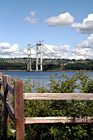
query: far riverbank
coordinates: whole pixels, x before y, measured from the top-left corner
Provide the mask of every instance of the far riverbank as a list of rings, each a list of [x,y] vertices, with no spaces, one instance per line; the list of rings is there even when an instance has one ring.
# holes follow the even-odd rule
[[[38,71],[34,70],[30,71],[24,70],[0,70],[1,71],[18,71],[31,72],[71,72],[82,71],[86,71],[84,72],[89,71],[93,71],[93,70],[60,70],[62,71],[58,70],[52,70],[40,71],[41,70]]]

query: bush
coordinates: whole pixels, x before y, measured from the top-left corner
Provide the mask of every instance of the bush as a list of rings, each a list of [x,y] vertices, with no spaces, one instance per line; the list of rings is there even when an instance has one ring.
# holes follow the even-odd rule
[[[25,125],[25,139],[28,140],[48,140],[46,139],[53,140],[79,140],[77,139],[84,140],[92,140],[93,134],[93,124],[65,124],[65,122],[58,124],[41,124]],[[71,116],[75,117],[88,116],[92,116],[93,108],[93,102],[91,101],[73,101],[75,100],[69,101],[42,101],[38,100],[34,101],[25,100],[24,103],[24,113],[25,117],[34,117],[56,116]],[[42,93],[43,95],[44,92],[59,93],[73,93],[76,88],[77,88],[81,91],[79,92],[88,93],[93,93],[93,80],[89,79],[83,72],[78,72],[75,74],[70,78],[63,74],[59,77],[58,76],[56,72],[55,76],[57,77],[57,80],[55,80],[54,76],[51,76],[50,83],[48,86],[50,88],[46,89],[42,87],[37,88],[37,92]],[[31,80],[30,78],[24,82],[24,92],[28,92],[32,93],[34,85],[32,83],[31,85]],[[11,132],[8,136],[11,140],[12,139],[14,139],[14,135],[11,139]],[[78,85],[77,80],[79,80],[79,84]],[[11,122],[11,126],[13,126],[12,121]]]

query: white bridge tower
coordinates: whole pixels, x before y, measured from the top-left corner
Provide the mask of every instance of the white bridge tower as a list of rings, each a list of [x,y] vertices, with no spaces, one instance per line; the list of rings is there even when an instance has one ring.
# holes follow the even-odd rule
[[[32,71],[31,62],[31,44],[28,44],[27,47],[27,51],[28,61],[29,63],[27,65],[27,71]]]
[[[43,71],[42,64],[42,46],[41,42],[40,42],[36,44],[36,71]],[[40,65],[40,70],[39,68]]]

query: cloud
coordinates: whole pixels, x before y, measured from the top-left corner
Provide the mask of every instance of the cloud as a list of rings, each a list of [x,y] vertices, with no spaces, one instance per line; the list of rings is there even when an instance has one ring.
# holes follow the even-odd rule
[[[71,59],[93,59],[93,35],[90,35],[87,40],[82,41],[80,44],[76,45],[75,44],[75,49],[72,50],[72,55],[68,58]]]
[[[1,44],[0,42],[0,57],[8,57],[6,58],[10,57],[14,57],[12,58],[17,57],[21,57],[19,58],[23,57],[27,57],[27,48],[23,49],[22,48],[20,52],[19,45],[17,43],[12,45],[10,45],[10,44],[6,42],[2,42]],[[42,47],[43,52],[44,53],[42,53],[44,57],[49,58],[47,57],[52,58],[67,58],[67,54],[70,50],[70,46],[68,45],[58,46],[45,44],[43,48]],[[36,48],[32,48],[31,51],[32,57],[36,57]]]
[[[18,44],[13,44],[12,47],[9,43],[5,42],[1,42],[3,43],[0,43],[0,55],[12,55],[13,52],[16,53],[19,51]]]
[[[47,44],[44,44],[44,47],[42,47],[43,53],[42,51],[43,57],[44,58],[59,58],[63,59],[61,58],[68,59],[93,59],[93,35],[90,35],[87,40],[82,41],[80,44],[74,46],[75,48],[71,50],[70,45],[65,45],[59,46]],[[0,42],[0,57],[5,58],[18,58],[27,57],[27,48],[23,49],[21,49],[20,51],[19,46],[17,43],[12,45],[10,45],[10,44],[6,42],[2,42],[1,44]],[[31,51],[32,58],[36,58],[36,48],[32,48]]]
[[[30,14],[33,18],[34,17],[36,12],[37,11],[31,11]]]
[[[27,57],[27,49],[21,49],[20,51],[19,46],[17,43],[12,45],[10,45],[10,44],[6,42],[2,42],[1,44],[0,42],[0,57],[3,58],[12,58],[10,57],[14,58],[18,58]],[[33,49],[31,49],[32,54],[36,54],[36,51]],[[35,55],[32,56],[35,57]]]
[[[68,58],[71,59],[93,59],[93,52],[88,48],[78,48],[80,49],[76,49],[72,50],[72,55]]]
[[[31,11],[30,13],[31,17],[29,16],[25,17],[24,20],[25,21],[29,22],[30,24],[34,24],[38,22],[38,18],[34,18],[35,16],[36,11]]]
[[[49,58],[67,58],[67,54],[70,50],[70,46],[69,45],[59,46],[51,45],[45,44],[44,47],[46,49],[42,49],[44,50],[43,53],[44,57]]]
[[[38,19],[37,18],[33,18],[27,17],[25,18],[23,19],[31,24],[34,24],[38,22]]]
[[[76,45],[76,47],[83,48],[88,48],[93,49],[93,34],[89,36],[87,40],[85,40],[78,45]]]
[[[71,13],[67,12],[62,14],[61,14],[57,16],[51,17],[45,20],[45,21],[43,22],[48,23],[49,26],[55,26],[53,27],[57,26],[55,27],[62,26],[71,25],[74,21],[74,17],[69,14]]]
[[[17,56],[17,57],[22,58],[23,57],[27,57],[27,49],[24,49],[21,51],[20,52]],[[36,57],[36,50],[35,49],[31,49],[31,57]]]
[[[77,32],[79,32],[83,34],[93,34],[93,14],[89,14],[87,18],[84,18],[83,22],[81,23],[73,23],[71,26],[71,27],[76,28]]]

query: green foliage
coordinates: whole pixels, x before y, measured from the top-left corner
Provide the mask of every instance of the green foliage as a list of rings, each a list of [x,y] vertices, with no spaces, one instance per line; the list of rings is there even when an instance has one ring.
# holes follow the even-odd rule
[[[10,63],[6,62],[8,63],[2,62],[4,63],[0,63],[0,70],[26,70],[27,69],[26,66],[27,68],[26,64],[20,63]]]
[[[93,70],[93,60],[85,59],[87,60],[79,60],[71,59],[73,60],[65,59],[58,59],[60,58],[56,59],[44,59],[43,57],[43,70],[45,71],[49,70],[54,71],[59,71],[63,69],[64,70]],[[0,58],[0,70],[25,70],[27,69],[28,59],[26,58]],[[32,69],[35,70],[36,68],[35,59],[37,58],[32,58]],[[64,64],[64,67],[61,67],[61,64]]]
[[[32,117],[56,116],[70,116],[75,117],[88,116],[92,116],[93,110],[92,105],[93,107],[93,103],[90,101],[76,101],[72,100],[74,101],[26,101],[25,104],[25,116],[28,117]],[[65,124],[63,121],[63,124],[39,124],[27,125],[25,126],[26,134],[26,140],[30,140],[28,139],[35,140],[47,140],[45,139],[54,140],[59,140],[61,139],[66,140],[70,140],[75,139],[73,140],[81,139],[88,140],[86,139],[92,140],[92,124],[88,125],[89,124]],[[36,91],[43,94],[44,92],[59,93],[74,92],[75,88],[79,88],[81,92],[85,92],[86,90],[89,92],[93,92],[92,87],[92,81],[91,83],[89,82],[91,81],[86,75],[81,72],[77,72],[77,73],[70,78],[69,78],[64,74],[62,74],[59,78],[57,74],[54,76],[51,76],[50,83],[48,86],[49,87],[48,90],[44,89],[43,87],[39,87]],[[86,86],[84,86],[84,80],[85,82],[87,78]],[[77,80],[80,80],[80,84],[77,83]],[[91,84],[91,86],[89,88],[89,83]],[[56,76],[57,79],[55,81],[55,76]],[[90,131],[87,130],[89,129]]]
[[[79,78],[80,82],[78,86],[78,88],[82,91],[80,92],[89,93],[93,93],[93,79],[89,79],[89,77],[85,75],[81,74]]]
[[[69,64],[65,65],[64,70],[93,70],[93,62],[91,63],[77,63]]]
[[[51,80],[50,81],[49,88],[48,92],[54,93],[52,92],[57,93],[72,93],[76,87],[76,83],[77,77],[76,78],[74,74],[71,78],[69,78],[63,73],[59,78],[56,72],[55,76],[57,77],[57,79],[55,82],[54,76],[50,76]]]
[[[53,140],[79,140],[77,139],[84,140],[92,140],[93,134],[93,124],[65,124],[65,122],[58,124],[39,124],[25,125],[25,139],[28,140],[48,140],[46,139]],[[44,100],[44,101],[39,100],[33,101],[25,100],[24,103],[24,113],[25,117],[36,117],[55,116],[70,116],[75,117],[88,116],[92,116],[93,114],[93,102],[91,101],[73,101],[75,100],[69,101],[48,101]],[[88,93],[93,93],[93,80],[89,79],[83,72],[77,72],[71,77],[70,78],[64,74],[63,74],[59,77],[57,73],[53,76],[50,77],[50,84],[48,85],[48,89],[46,89],[42,87],[36,88],[37,92],[42,93],[42,94],[47,92],[56,93],[73,93],[76,88],[77,88],[81,91],[79,92]],[[24,85],[24,92],[26,93],[30,92],[30,94],[32,94],[34,86],[35,85],[31,84],[31,78],[27,79],[29,80],[25,80]],[[9,130],[9,132],[8,137],[11,138],[11,134]],[[11,120],[11,126],[14,127],[14,123],[13,125]],[[12,138],[13,140],[13,135]],[[55,79],[56,77],[56,81]]]
[[[31,84],[31,77],[29,77],[28,80],[25,80],[24,85],[24,91],[23,89],[24,93],[32,93],[32,89],[34,86],[35,85]]]
[[[59,70],[60,66],[59,64],[49,64],[45,65],[44,63],[43,68],[44,71],[49,70]]]

